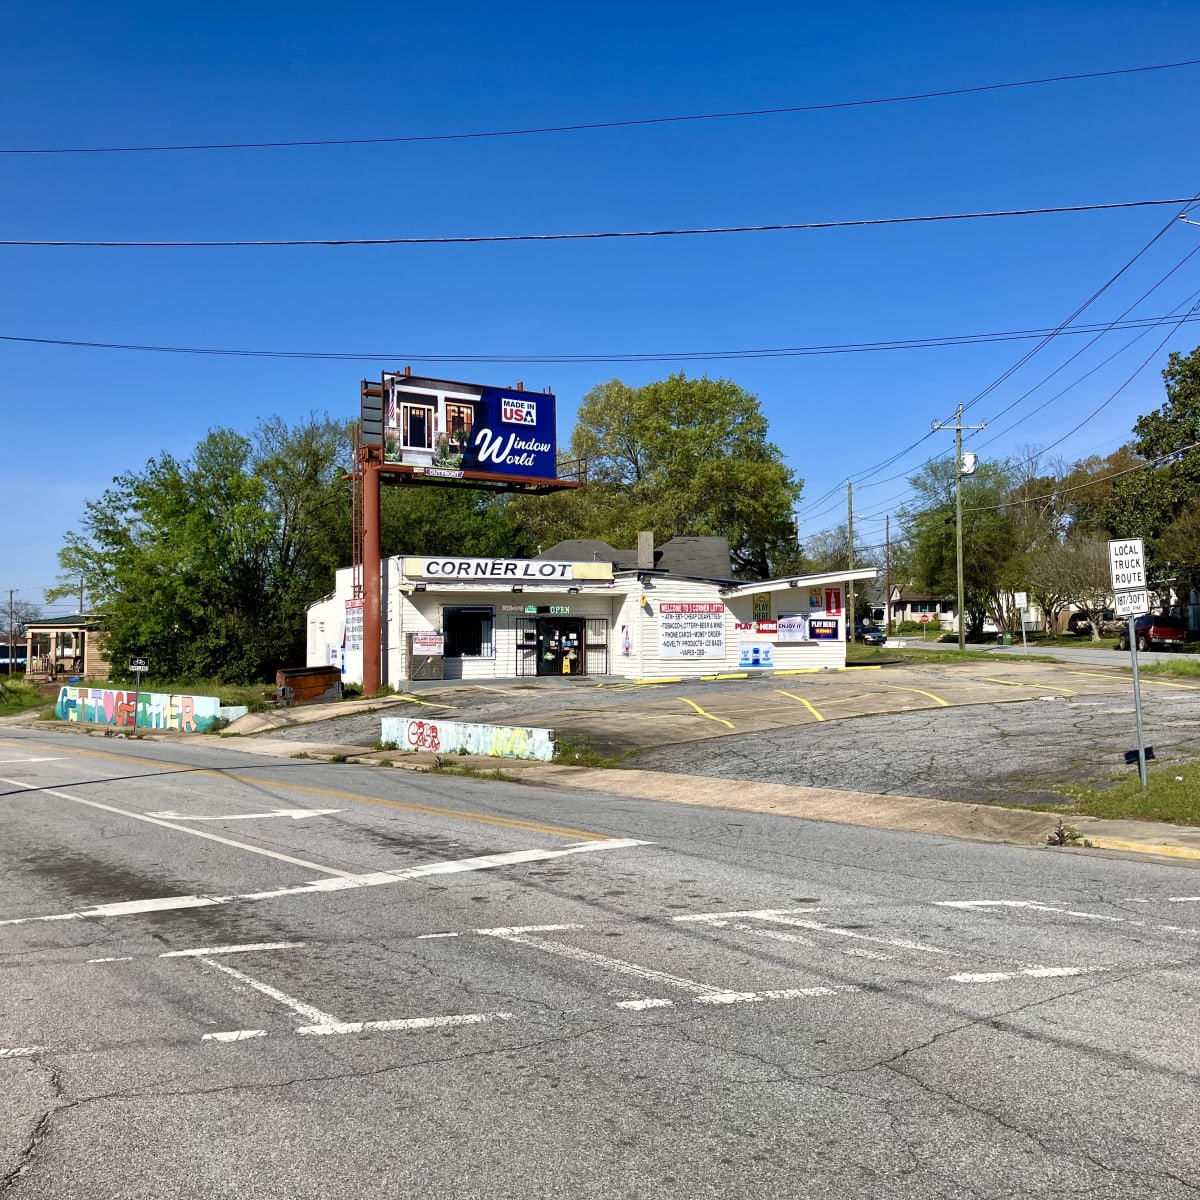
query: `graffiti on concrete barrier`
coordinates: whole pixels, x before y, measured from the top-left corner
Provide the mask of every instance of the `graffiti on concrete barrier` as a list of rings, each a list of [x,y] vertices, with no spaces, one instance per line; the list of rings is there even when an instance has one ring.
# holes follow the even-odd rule
[[[451,721],[433,722],[416,718],[384,717],[381,721],[381,741],[410,749],[449,753],[461,753],[549,761],[554,757],[554,734],[552,730],[529,727],[512,727]]]
[[[127,728],[176,730],[184,732],[197,732],[208,728],[219,715],[220,701],[218,697],[139,692],[78,686],[62,686],[54,710],[60,719],[70,722],[108,725]]]

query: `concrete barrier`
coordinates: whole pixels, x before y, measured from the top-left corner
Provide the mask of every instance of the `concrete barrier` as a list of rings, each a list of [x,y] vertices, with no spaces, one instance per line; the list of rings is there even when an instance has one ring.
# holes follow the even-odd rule
[[[480,755],[548,761],[553,760],[555,747],[555,731],[543,728],[507,726],[415,718],[383,717],[381,739],[384,743],[393,743],[401,750],[421,750],[449,754],[466,753]]]

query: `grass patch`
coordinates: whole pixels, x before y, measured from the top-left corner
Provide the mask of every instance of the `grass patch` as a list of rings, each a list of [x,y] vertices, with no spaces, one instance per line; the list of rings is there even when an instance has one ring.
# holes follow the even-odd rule
[[[434,761],[426,770],[426,773],[432,773],[454,775],[470,778],[483,779],[510,782],[517,782],[515,777],[507,774],[498,768],[490,771],[483,771],[469,763],[453,762],[436,755]]]
[[[590,739],[579,742],[569,738],[561,737],[556,740],[554,762],[567,765],[596,768],[615,768],[621,766],[624,760],[629,757],[629,753],[613,756],[607,756],[596,750]]]
[[[1136,771],[1114,785],[1101,789],[1068,789],[1072,802],[1070,812],[1104,818],[1160,821],[1189,826],[1200,826],[1200,761],[1180,765],[1159,767],[1148,772],[1148,789],[1142,793]]]
[[[45,699],[34,685],[25,682],[23,676],[0,676],[0,715],[11,715],[39,707],[45,703]],[[51,705],[51,719],[53,716],[53,705]]]
[[[1188,657],[1182,657],[1163,662],[1143,663],[1139,662],[1139,674],[1170,676],[1185,678],[1200,678],[1200,658]]]
[[[924,649],[888,646],[872,647],[857,643],[847,646],[847,663],[879,664],[892,663],[944,663],[982,661],[995,661],[995,655],[983,650],[969,649],[961,652],[954,646],[943,645],[936,649]],[[1005,654],[1005,661],[1023,657]]]
[[[222,706],[233,706],[244,705],[252,712],[274,711],[275,707],[276,692],[274,684],[259,683],[242,685],[223,683],[211,678],[167,679],[146,677],[142,679],[140,692],[217,696]],[[100,685],[92,685],[118,688],[122,690],[133,690],[133,681],[121,682],[114,681]]]

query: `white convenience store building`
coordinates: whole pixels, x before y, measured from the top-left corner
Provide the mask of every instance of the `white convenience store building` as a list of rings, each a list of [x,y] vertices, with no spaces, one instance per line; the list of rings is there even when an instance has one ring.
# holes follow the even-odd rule
[[[447,678],[480,681],[528,676],[610,676],[643,680],[731,673],[833,669],[845,666],[847,583],[875,580],[875,568],[749,582],[690,575],[666,568],[673,542],[656,551],[643,541],[638,552],[616,551],[602,543],[565,543],[534,559],[490,559],[452,556],[394,557],[383,561],[381,681],[398,688],[411,679]],[[338,665],[346,682],[361,683],[363,658],[361,601],[353,596],[353,572],[348,568],[337,572],[335,593],[308,608],[307,659],[309,666]],[[555,557],[565,548],[578,552],[594,547],[588,560]],[[675,539],[687,549],[724,539]],[[704,556],[675,553],[675,563],[702,561]]]

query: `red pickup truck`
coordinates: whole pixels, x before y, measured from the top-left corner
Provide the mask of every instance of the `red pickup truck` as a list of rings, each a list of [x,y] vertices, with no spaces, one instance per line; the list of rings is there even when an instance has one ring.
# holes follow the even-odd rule
[[[1149,651],[1153,649],[1180,649],[1184,644],[1186,631],[1183,620],[1179,617],[1160,612],[1146,614],[1135,618],[1134,626],[1138,651]],[[1127,652],[1130,647],[1127,623],[1120,634],[1119,649]]]

